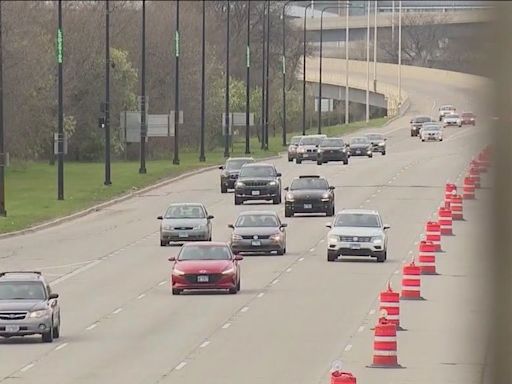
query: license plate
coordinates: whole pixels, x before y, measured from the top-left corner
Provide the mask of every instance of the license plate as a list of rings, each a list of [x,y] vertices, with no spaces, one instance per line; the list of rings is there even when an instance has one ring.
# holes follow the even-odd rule
[[[187,234],[189,233],[181,232],[178,234],[179,238],[188,238],[189,235]]]
[[[259,240],[252,240],[251,244],[253,245],[251,246],[261,246],[261,241]]]
[[[198,283],[205,283],[209,282],[209,276],[207,275],[199,275],[197,278]]]
[[[252,193],[253,196],[258,196],[260,195],[260,191],[257,190],[253,190]]]
[[[358,150],[357,149],[356,154],[361,154],[361,152],[362,151]]]
[[[350,245],[351,249],[360,249],[361,245],[356,243],[354,243]]]
[[[20,327],[16,325],[6,325],[6,332],[12,333],[17,332],[19,331]]]
[[[312,209],[312,204],[304,204],[304,209]]]

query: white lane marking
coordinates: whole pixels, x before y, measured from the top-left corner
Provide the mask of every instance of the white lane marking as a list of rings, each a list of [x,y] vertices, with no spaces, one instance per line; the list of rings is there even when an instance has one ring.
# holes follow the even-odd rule
[[[364,326],[360,326],[358,329],[359,334],[360,333],[364,331],[365,327]]]
[[[285,271],[288,273],[292,271],[292,268],[289,268]]]
[[[274,285],[278,283],[279,281],[279,279],[276,279],[270,284]]]
[[[351,350],[352,349],[352,345],[350,344],[345,347],[345,352],[347,352]]]
[[[301,262],[306,258],[302,257],[297,260],[300,262]]]
[[[362,203],[359,207],[359,208],[363,208],[364,206]]]
[[[312,248],[308,251],[313,252],[315,251],[315,248]]]
[[[388,184],[391,184],[392,182],[392,180],[388,181]]]
[[[324,243],[325,241],[325,239],[322,239],[318,242],[320,243]]]
[[[95,323],[86,328],[86,331],[88,331],[92,330],[98,326],[98,325],[99,324]]]
[[[418,245],[419,243],[417,240],[414,244],[414,245]]]
[[[370,202],[370,199],[368,199],[365,201],[366,203]]]
[[[409,255],[413,254],[413,252],[411,249],[408,253]]]
[[[376,193],[373,193],[375,194],[372,194],[371,198],[372,196],[372,198],[376,197]]]
[[[77,269],[72,272],[61,277],[51,282],[50,284],[52,287],[65,281],[71,278],[92,268],[102,262],[102,260],[97,260],[95,261],[90,263],[82,267]]]
[[[34,364],[32,363],[24,367],[19,371],[24,372],[25,372],[29,370],[34,367]]]
[[[200,346],[200,348],[204,348],[210,344],[210,341],[204,341]]]
[[[85,265],[93,262],[96,260],[88,260],[86,261],[74,263],[57,265],[53,266],[49,266],[40,268],[37,269],[39,270],[47,270],[64,268],[76,266]]]
[[[139,300],[145,297],[147,295],[143,293],[143,294],[140,295],[136,298]]]
[[[400,270],[398,269],[393,273],[395,274],[399,274],[400,272]]]
[[[230,327],[231,325],[231,323],[225,323],[222,327],[222,329],[226,329]]]
[[[369,315],[371,315],[375,314],[376,310],[375,312],[375,309],[373,309],[369,311]]]
[[[157,285],[159,286],[163,286],[162,285],[166,284],[167,281],[165,280],[161,282]]]
[[[113,310],[113,314],[120,314],[118,313],[122,312],[123,309],[121,308],[116,309],[114,312]]]
[[[249,309],[250,308],[246,306],[244,307],[239,311],[243,313],[244,313],[248,311]]]
[[[381,189],[379,189],[378,188],[377,193],[380,193],[381,191]]]
[[[264,292],[260,292],[257,296],[257,298],[259,298],[263,297],[265,293]]]
[[[186,362],[182,362],[178,364],[175,368],[175,370],[180,370],[184,368],[187,364]]]
[[[432,111],[434,111],[436,106],[436,100],[434,100],[432,107]]]
[[[55,350],[57,351],[62,349],[66,347],[68,344],[69,343],[64,343],[58,346],[57,347]]]
[[[407,261],[408,260],[404,259],[402,260],[402,264],[405,264]]]

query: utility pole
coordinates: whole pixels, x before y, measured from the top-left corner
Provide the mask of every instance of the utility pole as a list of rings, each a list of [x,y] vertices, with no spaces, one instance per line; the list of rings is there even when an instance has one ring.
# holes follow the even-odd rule
[[[62,18],[62,1],[58,0],[58,19],[57,42],[57,51],[58,73],[58,136],[57,140],[58,158],[58,200],[64,200],[64,140],[63,117],[63,41]]]
[[[140,163],[139,174],[146,174],[146,150],[145,145],[147,132],[146,119],[145,81],[145,27],[146,29],[145,21],[146,17],[145,12],[145,0],[142,0],[142,54],[141,77],[141,109],[140,148]]]
[[[202,5],[202,56],[201,79],[201,116],[200,147],[200,151],[199,162],[206,162],[205,155],[205,93],[205,26],[206,22],[205,17],[205,8],[206,0],[203,0]]]
[[[373,87],[375,93],[377,89],[377,36],[378,32],[377,21],[378,6],[378,2],[379,1],[375,0],[374,19],[374,33],[373,60],[374,60],[373,65]]]
[[[110,22],[109,18],[110,14],[109,0],[105,0],[106,12],[106,30],[105,35],[106,39],[105,62],[105,176],[104,185],[111,185],[111,151],[110,122],[110,48]]]
[[[265,80],[266,84],[265,86],[266,90],[265,95],[265,144],[264,150],[268,150],[269,130],[269,72],[270,54],[269,50],[270,44],[270,2],[271,1],[267,0],[267,17],[266,21],[267,25],[266,44],[266,71]]]
[[[348,0],[347,5],[345,16],[346,16],[345,43],[345,124],[349,124],[349,9],[350,11]]]
[[[266,47],[265,45],[266,41],[266,21],[265,17],[266,13],[266,0],[263,4],[263,14],[262,23],[263,23],[262,27],[263,31],[262,44],[262,85],[261,114],[261,149],[264,150],[265,146],[265,86],[265,75]]]
[[[283,6],[282,11],[282,74],[283,78],[282,83],[282,100],[283,116],[282,139],[282,145],[286,146],[287,142],[286,121],[286,53],[285,24],[285,20],[286,16],[285,11],[286,7],[290,0],[287,0]]]
[[[369,94],[370,72],[370,18],[371,4],[369,1],[367,4],[367,22],[366,45],[366,51],[367,73],[366,96],[366,122],[369,122],[370,117],[369,106]]]
[[[251,16],[250,9],[250,1],[246,1],[247,13],[247,32],[246,55],[246,120],[245,143],[245,154],[250,154],[250,14]]]
[[[402,1],[399,1],[399,23],[398,30],[399,28],[398,35],[399,33],[398,40],[398,93],[398,109],[399,107],[398,113],[400,112],[401,102],[402,99],[401,94],[401,62],[402,40]]]
[[[224,157],[227,158],[229,157],[229,131],[230,125],[229,110],[230,112],[229,103],[229,54],[230,40],[229,42],[230,34],[230,2],[231,1],[227,0],[227,14],[226,37],[226,78],[225,101],[225,122],[224,153]]]
[[[6,156],[5,152],[4,129],[3,106],[3,60],[2,33],[2,2],[0,2],[0,216],[6,217],[7,215],[5,199],[5,178]]]
[[[174,154],[173,165],[180,165],[179,154],[179,118],[180,114],[179,107],[179,67],[180,45],[179,19],[180,11],[179,4],[180,4],[179,0],[176,0],[176,19],[175,42],[175,94],[174,131]]]
[[[392,46],[394,49],[395,33],[395,1],[393,0],[392,3],[392,9],[391,28],[391,38]]]

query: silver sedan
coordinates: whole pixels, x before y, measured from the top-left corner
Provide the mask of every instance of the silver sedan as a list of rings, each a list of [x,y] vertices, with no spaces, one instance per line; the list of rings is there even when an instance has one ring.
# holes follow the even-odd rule
[[[160,245],[165,246],[172,242],[201,241],[211,241],[212,237],[212,222],[213,216],[209,215],[203,204],[197,203],[176,203],[169,206],[164,216],[158,216],[158,219],[161,220],[160,231]]]

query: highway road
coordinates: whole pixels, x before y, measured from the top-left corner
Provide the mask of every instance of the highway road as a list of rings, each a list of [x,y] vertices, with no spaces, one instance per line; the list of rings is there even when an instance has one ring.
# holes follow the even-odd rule
[[[433,296],[424,303],[403,304],[407,331],[400,336],[404,352],[399,351],[399,360],[408,368],[391,371],[365,369],[372,356],[370,325],[376,321],[370,314],[375,307],[377,295],[391,278],[398,289],[398,271],[404,259],[410,259],[425,222],[439,205],[445,182],[461,176],[472,156],[485,145],[487,125],[484,121],[475,127],[449,128],[442,143],[424,143],[409,136],[408,123],[411,113],[432,113],[433,106],[448,102],[484,115],[477,90],[463,84],[451,84],[434,78],[403,82],[412,104],[409,113],[380,130],[388,134],[388,154],[372,158],[352,158],[349,166],[333,163],[319,167],[315,163],[291,164],[284,158],[271,160],[283,174],[284,186],[299,174],[321,174],[336,186],[336,209],[358,207],[377,209],[391,226],[388,261],[383,264],[363,261],[326,263],[326,217],[296,217],[288,219],[288,253],[283,256],[248,256],[242,262],[242,291],[237,295],[200,293],[171,296],[168,285],[169,269],[168,257],[177,254],[179,247],[160,248],[157,216],[172,202],[203,202],[214,216],[214,240],[227,241],[231,232],[227,227],[241,210],[275,208],[284,219],[284,205],[250,204],[234,207],[232,194],[219,194],[218,171],[210,171],[167,185],[74,221],[41,231],[0,241],[0,269],[42,269],[60,296],[63,320],[62,337],[54,344],[41,344],[38,338],[0,340],[0,383],[22,383],[135,383],[212,384],[327,383],[331,361],[341,358],[363,383],[428,383],[435,382],[466,383],[481,371],[485,350],[473,347],[484,340],[478,333],[483,299],[460,289],[470,287],[481,294],[483,286],[481,248],[472,246],[477,240],[479,205],[472,201],[466,228],[448,241],[447,246],[456,256],[444,266],[449,273],[440,277],[438,286],[431,279],[424,284]],[[439,361],[439,345],[449,346],[440,348],[451,358]],[[474,316],[462,315],[470,300]]]

